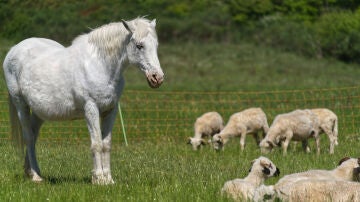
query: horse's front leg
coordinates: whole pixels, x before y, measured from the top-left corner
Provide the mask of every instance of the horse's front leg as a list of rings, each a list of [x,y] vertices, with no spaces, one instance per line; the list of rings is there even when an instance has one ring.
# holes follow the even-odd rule
[[[104,116],[102,118],[102,122],[101,126],[102,132],[103,152],[102,157],[102,166],[104,174],[105,180],[106,180],[108,184],[113,184],[114,182],[111,175],[110,162],[111,141],[112,134],[112,130],[116,116],[117,112],[117,107],[114,107],[111,111]]]
[[[93,162],[92,181],[93,184],[108,184],[106,181],[103,170],[102,165],[102,154],[103,150],[102,137],[100,127],[99,109],[98,108],[94,102],[90,101],[89,101],[85,104],[84,108],[85,116],[87,123],[88,128],[91,138],[91,148],[93,156]]]

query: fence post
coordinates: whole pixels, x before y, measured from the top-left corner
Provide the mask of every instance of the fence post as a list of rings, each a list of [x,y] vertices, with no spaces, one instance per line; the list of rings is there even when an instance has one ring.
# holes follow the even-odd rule
[[[123,134],[125,142],[125,145],[128,146],[128,144],[126,134],[124,123],[121,109],[120,102],[119,100],[118,105],[118,109],[121,122]]]

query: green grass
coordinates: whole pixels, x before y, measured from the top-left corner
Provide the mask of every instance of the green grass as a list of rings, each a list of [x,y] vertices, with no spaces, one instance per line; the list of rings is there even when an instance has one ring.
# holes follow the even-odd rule
[[[335,155],[328,155],[329,142],[324,134],[321,143],[322,151],[319,157],[314,152],[314,141],[310,141],[311,153],[306,155],[301,149],[300,145],[291,147],[287,156],[283,156],[279,148],[267,156],[281,169],[281,176],[291,173],[311,169],[333,169],[343,156],[359,156],[360,137],[358,127],[359,119],[358,88],[342,90],[336,88],[350,86],[359,86],[360,66],[342,63],[331,60],[309,59],[263,47],[257,47],[249,43],[231,44],[160,44],[159,55],[162,66],[166,74],[166,79],[162,87],[156,90],[149,89],[143,75],[132,65],[125,74],[127,83],[122,101],[123,112],[129,139],[129,147],[124,146],[120,124],[115,125],[112,155],[112,175],[117,184],[110,186],[91,186],[91,175],[92,163],[89,139],[84,121],[57,123],[47,123],[42,130],[37,148],[39,162],[45,182],[36,185],[23,177],[22,165],[8,139],[8,131],[5,82],[1,78],[0,85],[3,90],[0,94],[0,138],[1,163],[0,168],[0,199],[6,201],[228,201],[220,195],[220,190],[225,181],[246,176],[252,160],[261,155],[252,137],[248,136],[246,150],[241,153],[238,139],[232,139],[223,152],[218,153],[206,147],[196,153],[185,143],[186,137],[193,135],[192,125],[196,117],[205,111],[218,110],[226,121],[230,114],[252,105],[262,106],[267,113],[270,123],[275,114],[298,108],[322,106],[332,108],[340,117],[339,146],[335,148]],[[12,44],[5,40],[0,40],[0,51],[1,61]],[[271,178],[265,183],[274,184],[280,178]],[[335,87],[335,91],[315,90]],[[283,90],[306,89],[303,91],[285,91]]]
[[[112,153],[112,171],[116,184],[111,186],[94,186],[90,184],[91,160],[88,144],[85,140],[81,144],[63,143],[57,144],[53,142],[40,141],[38,147],[38,156],[45,182],[41,184],[35,184],[23,178],[21,167],[18,160],[13,154],[11,147],[7,144],[1,144],[2,155],[0,195],[3,200],[24,201],[152,201],[226,201],[227,199],[220,196],[219,192],[225,181],[236,178],[241,178],[247,175],[251,160],[261,155],[252,138],[249,138],[246,150],[242,153],[239,149],[238,141],[232,140],[223,152],[218,153],[205,146],[201,151],[193,152],[184,142],[165,141],[139,141],[133,142],[127,147],[121,144],[115,144]],[[315,153],[305,154],[300,147],[290,148],[289,154],[284,157],[278,149],[268,156],[281,170],[282,175],[314,168],[325,169],[332,169],[344,155],[353,156],[358,155],[359,141],[347,142],[341,137],[340,146],[336,148],[336,155],[330,155],[324,151],[319,157]],[[272,178],[267,181],[268,185],[275,183],[279,178]],[[314,146],[313,141],[310,146]]]

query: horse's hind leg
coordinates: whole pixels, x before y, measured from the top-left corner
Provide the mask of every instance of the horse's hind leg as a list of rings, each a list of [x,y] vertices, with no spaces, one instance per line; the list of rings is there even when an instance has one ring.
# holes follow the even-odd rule
[[[32,178],[32,181],[39,182],[43,180],[40,176],[40,171],[36,158],[35,147],[36,137],[31,126],[31,119],[30,110],[26,103],[20,98],[17,97],[12,99],[16,108],[19,120],[21,125],[23,136],[23,137],[26,147],[25,166],[24,164],[25,172],[28,176]]]
[[[43,120],[38,117],[38,116],[33,113],[31,115],[31,126],[34,137],[34,144],[36,143],[39,133],[41,125],[43,124]],[[24,165],[25,174],[27,174],[29,176],[33,175],[32,174],[29,157],[29,153],[27,151],[26,153]]]

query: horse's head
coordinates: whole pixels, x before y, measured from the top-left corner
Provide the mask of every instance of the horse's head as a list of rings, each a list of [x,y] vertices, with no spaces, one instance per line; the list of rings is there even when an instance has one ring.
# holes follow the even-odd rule
[[[164,78],[164,74],[161,68],[157,53],[158,41],[155,29],[156,24],[156,20],[150,21],[146,19],[142,18],[137,18],[130,21],[126,21],[122,20],[122,22],[125,27],[129,32],[131,37],[126,49],[128,57],[130,63],[137,65],[145,74],[149,83],[150,87],[155,88],[159,87],[162,83]]]

